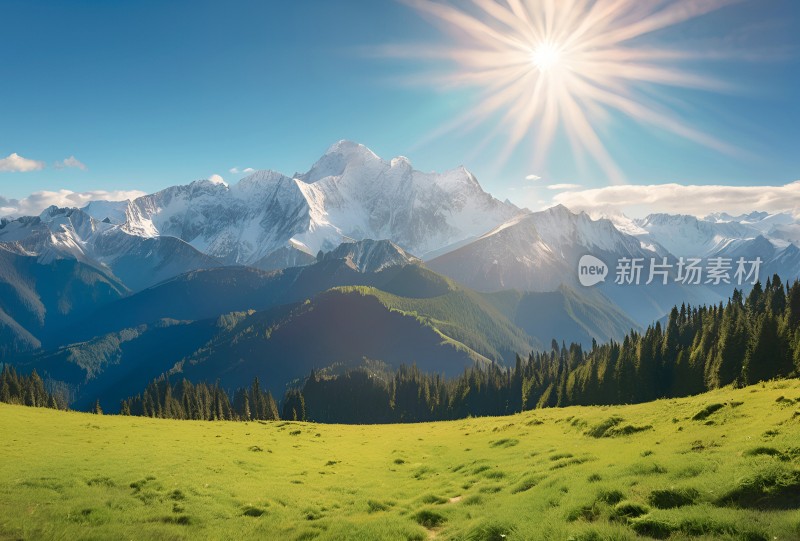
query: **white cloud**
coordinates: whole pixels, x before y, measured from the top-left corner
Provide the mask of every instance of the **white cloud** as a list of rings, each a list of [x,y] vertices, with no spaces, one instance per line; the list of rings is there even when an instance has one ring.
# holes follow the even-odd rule
[[[548,185],[547,188],[551,190],[573,190],[581,186],[577,184],[561,183],[562,184],[556,184]]]
[[[85,171],[88,169],[86,165],[78,160],[73,156],[69,157],[55,163],[54,166],[56,169],[73,168],[77,168]]]
[[[227,186],[227,184],[223,178],[223,177],[218,174],[211,174],[213,175],[209,176],[208,180],[215,184],[222,184]]]
[[[43,169],[45,167],[45,163],[40,161],[24,158],[16,153],[12,153],[8,157],[0,159],[0,172],[29,172]]]
[[[800,180],[780,186],[681,185],[676,183],[653,185],[623,185],[584,190],[572,190],[557,194],[553,198],[554,203],[560,203],[574,210],[584,210],[588,212],[621,212],[633,217],[639,217],[656,212],[689,214],[701,217],[713,212],[727,212],[735,215],[752,211],[787,212],[797,215],[800,208]]]
[[[525,177],[526,180],[531,181],[537,181],[541,179],[543,177],[534,174],[530,174]]]
[[[229,173],[236,174],[243,173],[247,174],[255,172],[255,169],[249,167],[241,169],[237,167],[233,167],[229,169]]]
[[[63,189],[56,191],[42,191],[36,192],[22,199],[10,199],[0,196],[0,216],[19,216],[38,215],[45,209],[52,205],[63,207],[83,207],[91,201],[99,200],[120,201],[136,198],[146,194],[145,192],[134,190],[115,190],[111,191],[99,190],[84,192],[74,192],[70,190]]]

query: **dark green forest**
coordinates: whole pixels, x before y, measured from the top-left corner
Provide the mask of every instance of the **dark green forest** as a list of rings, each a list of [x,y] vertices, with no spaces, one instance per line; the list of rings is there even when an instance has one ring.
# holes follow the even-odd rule
[[[230,394],[218,384],[192,383],[184,379],[174,385],[166,376],[152,382],[143,393],[121,402],[122,414],[181,419],[223,420],[309,420],[335,423],[384,423],[447,420],[472,416],[505,415],[535,408],[636,403],[662,398],[688,396],[731,384],[743,386],[778,377],[796,377],[800,371],[800,282],[784,285],[776,274],[763,286],[758,282],[746,297],[736,288],[727,304],[697,307],[683,305],[672,309],[664,325],[657,321],[642,333],[631,331],[622,342],[593,343],[590,352],[575,343],[568,345],[553,340],[549,351],[532,352],[525,359],[517,355],[515,367],[491,366],[470,368],[455,379],[421,372],[415,365],[401,367],[394,372],[357,368],[335,376],[313,371],[303,382],[285,393],[280,408],[271,394],[262,389],[257,377],[250,386]],[[34,373],[20,377],[8,366],[3,372],[1,401],[32,405],[59,405],[55,396],[45,392],[42,380]]]
[[[178,419],[207,420],[276,420],[280,418],[277,404],[271,394],[262,390],[257,377],[249,388],[237,389],[232,400],[226,391],[217,383],[212,386],[205,383],[194,384],[185,379],[173,386],[167,377],[163,377],[150,383],[142,394],[122,401],[120,411],[124,415],[131,415]]]
[[[6,364],[0,373],[0,402],[37,407],[45,407],[57,409],[64,409],[63,401],[60,401],[57,395],[46,390],[43,380],[34,369],[29,375],[22,375],[17,373],[14,367]]]

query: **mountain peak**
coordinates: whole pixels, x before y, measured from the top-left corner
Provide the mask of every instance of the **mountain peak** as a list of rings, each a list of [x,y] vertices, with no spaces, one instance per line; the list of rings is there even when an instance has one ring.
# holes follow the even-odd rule
[[[342,139],[330,146],[325,153],[325,155],[336,154],[345,154],[358,153],[369,154],[375,156],[375,155],[369,148],[362,144],[350,140]]]
[[[39,218],[46,218],[55,216],[60,215],[65,215],[67,212],[67,208],[58,207],[57,205],[51,205],[45,209],[40,213]]]
[[[68,216],[79,209],[75,207],[62,207],[55,205],[51,205],[44,210],[43,210],[40,216],[52,216],[63,215]]]
[[[92,218],[82,210],[75,207],[60,207],[55,205],[51,205],[40,213],[39,217],[42,222],[50,222],[59,220],[74,219],[82,221],[91,221]]]
[[[372,162],[383,163],[382,159],[364,145],[347,140],[341,140],[329,147],[325,153],[312,167],[307,173],[297,176],[302,180],[308,183],[313,183],[327,177],[341,176],[350,165],[363,165]]]
[[[764,211],[752,211],[752,212],[735,216],[725,212],[718,212],[712,213],[703,218],[705,221],[720,222],[757,222],[767,218],[771,215]]]
[[[109,220],[110,223],[117,224],[123,224],[126,220],[126,212],[131,204],[130,199],[119,201],[95,200],[90,202],[85,206],[81,210],[95,219],[102,221]]]
[[[229,186],[220,177],[213,177],[209,179],[200,179],[193,181],[188,185],[190,191],[194,194],[196,193],[213,192],[217,191],[221,189],[226,190]]]
[[[759,234],[753,240],[753,246],[756,247],[759,253],[769,253],[770,250],[774,250],[774,246],[772,242],[763,235]]]
[[[258,170],[241,179],[236,185],[241,188],[253,188],[266,186],[286,180],[290,178],[277,171],[271,170]]]
[[[397,156],[391,160],[390,165],[393,168],[402,167],[411,169],[411,165],[410,161],[407,157],[403,156]]]
[[[343,243],[333,250],[324,254],[321,260],[344,260],[348,266],[363,273],[370,272],[376,272],[391,266],[401,266],[420,263],[419,259],[409,254],[390,240],[379,240],[365,239],[360,241]]]
[[[693,227],[700,227],[700,221],[695,216],[683,214],[653,213],[648,215],[643,219],[636,221],[638,226],[648,229],[653,227],[676,226],[683,225]]]
[[[256,264],[291,241],[309,254],[333,248],[346,239],[390,239],[413,253],[424,254],[484,233],[520,213],[519,209],[497,200],[481,189],[474,176],[462,167],[440,173],[416,171],[405,156],[385,161],[363,145],[344,139],[332,145],[307,173],[290,177],[271,170],[255,171],[228,187],[209,180],[199,180],[187,185],[172,186],[129,202],[99,204],[88,207],[87,213],[99,221],[109,218],[109,222],[127,233],[145,237],[171,236],[181,239],[196,249],[229,264]],[[290,261],[297,254],[281,252],[282,260]]]
[[[551,215],[566,218],[579,216],[573,212],[561,203],[556,205],[548,208],[541,212]]]

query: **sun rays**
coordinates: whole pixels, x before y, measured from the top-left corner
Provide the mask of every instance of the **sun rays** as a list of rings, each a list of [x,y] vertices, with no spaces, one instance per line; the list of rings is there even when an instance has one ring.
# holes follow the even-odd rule
[[[722,82],[686,70],[681,64],[695,56],[691,51],[642,44],[642,37],[724,7],[735,0],[474,0],[457,4],[431,0],[402,0],[451,36],[451,45],[416,49],[407,55],[419,58],[450,61],[454,69],[438,78],[435,84],[478,89],[477,106],[437,131],[438,135],[457,129],[473,129],[496,117],[502,120],[485,138],[504,137],[504,161],[529,137],[534,143],[530,151],[535,167],[544,164],[557,133],[562,129],[577,160],[587,154],[602,170],[611,183],[621,183],[624,178],[597,129],[613,114],[659,129],[722,152],[731,151],[725,143],[705,133],[680,118],[652,89],[664,86],[718,91],[726,88]]]

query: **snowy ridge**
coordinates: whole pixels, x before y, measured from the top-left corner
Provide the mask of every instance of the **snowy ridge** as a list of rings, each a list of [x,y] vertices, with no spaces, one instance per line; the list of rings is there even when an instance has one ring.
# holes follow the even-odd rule
[[[632,219],[620,213],[595,213],[592,217],[610,219],[618,230],[638,238],[644,246],[664,249],[676,256],[706,258],[724,254],[734,254],[738,249],[753,251],[753,246],[760,246],[766,256],[773,252],[783,250],[791,244],[800,244],[800,226],[789,213],[770,214],[766,212],[755,211],[750,213],[735,216],[725,213],[712,213],[703,218],[686,215],[652,214],[640,219]]]
[[[127,221],[127,212],[130,205],[130,200],[122,201],[91,201],[86,206],[81,209],[87,214],[98,221],[104,221],[113,224],[121,224]]]
[[[664,247],[676,256],[693,257],[707,257],[723,249],[732,240],[746,240],[755,238],[761,233],[758,229],[748,224],[736,222],[712,222],[700,220],[693,216],[683,215],[653,214],[641,220],[637,220],[637,225],[648,233],[642,237],[648,238]]]
[[[441,174],[416,171],[405,156],[386,161],[362,145],[343,140],[332,146],[306,173],[289,177],[273,170],[256,171],[233,185],[205,179],[168,188],[130,201],[93,201],[82,210],[50,208],[37,217],[0,222],[0,243],[16,243],[14,249],[37,255],[42,262],[58,258],[74,258],[114,272],[134,289],[152,285],[142,279],[149,275],[149,282],[198,268],[243,264],[271,270],[310,263],[319,251],[328,252],[345,243],[367,239],[389,239],[396,249],[360,248],[349,257],[356,268],[380,268],[379,255],[390,261],[407,263],[412,257],[405,253],[424,254],[473,239],[523,211],[511,204],[500,202],[482,190],[474,176],[461,166]]]
[[[0,245],[22,255],[35,256],[40,263],[48,264],[57,259],[75,259],[99,269],[112,272],[132,289],[141,289],[162,280],[189,270],[219,266],[219,262],[199,252],[181,240],[169,236],[135,235],[126,230],[125,225],[118,225],[98,220],[81,210],[50,207],[36,217],[25,217],[14,220],[4,220],[0,222]],[[126,210],[132,210],[129,203]]]
[[[306,173],[288,177],[275,171],[258,171],[231,186],[203,180],[171,188],[136,199],[127,209],[124,230],[132,234],[149,237],[167,235],[182,239],[200,251],[231,264],[255,264],[274,252],[291,246],[309,254],[331,250],[347,240],[389,239],[411,253],[424,254],[480,234],[521,212],[517,207],[497,200],[482,190],[474,176],[462,167],[440,174],[415,171],[404,156],[385,161],[361,144],[341,140],[332,146]]]
[[[427,265],[434,270],[481,291],[493,291],[512,288],[528,291],[554,291],[564,282],[574,285],[578,258],[588,253],[602,257],[606,255],[649,258],[661,255],[660,251],[643,249],[638,239],[617,230],[609,220],[592,220],[586,213],[574,214],[561,204],[546,210],[516,217],[502,224],[473,242],[429,261]]]

